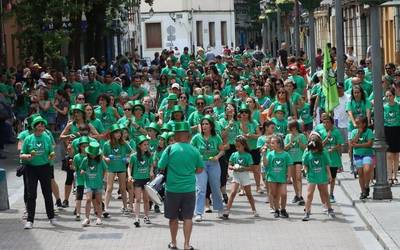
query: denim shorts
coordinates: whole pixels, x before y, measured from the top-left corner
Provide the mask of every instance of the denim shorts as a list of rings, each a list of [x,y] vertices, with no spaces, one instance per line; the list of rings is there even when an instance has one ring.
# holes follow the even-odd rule
[[[365,167],[363,166],[365,165],[369,165],[371,166],[373,161],[372,158],[372,156],[364,156],[354,155],[353,158],[354,163],[357,169]]]
[[[101,195],[103,191],[103,189],[101,188],[85,188],[85,193],[89,193],[90,192],[94,194],[99,194]]]

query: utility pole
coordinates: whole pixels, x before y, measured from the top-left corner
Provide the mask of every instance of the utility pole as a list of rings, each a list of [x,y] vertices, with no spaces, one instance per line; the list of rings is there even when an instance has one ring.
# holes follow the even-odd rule
[[[295,0],[295,25],[294,29],[295,43],[295,54],[296,56],[300,56],[300,33],[299,29],[300,23],[300,14],[299,1],[297,0]]]
[[[316,60],[315,39],[315,25],[314,10],[310,10],[309,13],[309,53],[310,57],[309,59],[311,63],[311,75],[313,75],[316,71]]]
[[[344,45],[343,24],[343,13],[341,3],[341,1],[337,0],[335,0],[335,9],[336,31],[336,46],[337,50],[336,55],[337,61],[336,59],[337,71],[337,82],[340,83],[344,83]]]
[[[3,0],[0,0],[0,72],[2,72],[5,68],[6,62],[6,56],[4,46],[4,30],[3,13]]]

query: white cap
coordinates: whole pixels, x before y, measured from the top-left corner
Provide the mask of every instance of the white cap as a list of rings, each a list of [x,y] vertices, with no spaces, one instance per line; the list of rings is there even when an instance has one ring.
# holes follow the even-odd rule
[[[175,88],[180,89],[180,85],[178,83],[174,83],[173,85],[172,83],[171,89]]]
[[[54,80],[54,78],[48,73],[46,73],[42,75],[41,78],[41,79],[50,80]]]

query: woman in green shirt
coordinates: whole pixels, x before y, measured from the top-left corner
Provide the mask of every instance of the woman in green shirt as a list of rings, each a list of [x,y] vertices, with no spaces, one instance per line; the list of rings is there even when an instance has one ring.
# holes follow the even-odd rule
[[[224,155],[224,146],[221,137],[216,134],[214,121],[212,117],[208,115],[206,115],[200,119],[201,133],[194,135],[191,141],[192,145],[199,150],[204,162],[205,167],[203,172],[196,174],[196,183],[197,189],[195,215],[195,220],[198,222],[202,221],[205,203],[205,199],[207,187],[207,182],[209,182],[212,194],[213,208],[218,211],[218,216],[223,217],[223,208],[222,197],[220,187],[221,168],[218,160]]]
[[[25,176],[27,183],[27,204],[28,216],[27,221],[24,227],[26,229],[32,229],[35,215],[37,192],[37,182],[40,181],[42,192],[44,197],[47,216],[51,224],[53,224],[54,212],[51,183],[52,168],[49,163],[56,158],[51,139],[45,132],[47,122],[41,117],[36,117],[31,124],[34,132],[26,137],[23,143],[20,155],[20,159],[26,163]]]
[[[109,217],[108,208],[112,193],[113,189],[113,185],[115,177],[118,176],[119,186],[119,190],[121,190],[122,200],[123,204],[122,213],[127,214],[127,198],[125,190],[126,190],[126,167],[127,159],[130,154],[130,149],[122,137],[122,126],[118,124],[113,124],[110,129],[110,140],[105,143],[103,147],[104,155],[104,159],[107,164],[107,188],[105,198],[105,208],[103,213],[104,217]]]
[[[384,106],[384,120],[385,138],[388,145],[387,154],[387,163],[389,183],[394,184],[398,184],[397,175],[398,170],[399,166],[400,139],[400,104],[395,101],[395,90],[396,89],[392,88],[386,91],[385,95],[387,102]]]
[[[351,132],[356,126],[356,117],[361,115],[362,116],[366,117],[368,122],[368,127],[371,123],[371,104],[366,98],[365,93],[361,87],[357,85],[352,88],[351,95],[351,100],[346,105],[346,111],[348,114],[349,118],[349,122],[348,131]]]
[[[98,99],[98,101],[99,107],[95,109],[95,113],[96,117],[97,118],[101,121],[105,130],[108,131],[113,124],[117,122],[117,121],[120,117],[118,113],[117,109],[112,106],[111,107],[110,97],[106,94],[101,94]]]

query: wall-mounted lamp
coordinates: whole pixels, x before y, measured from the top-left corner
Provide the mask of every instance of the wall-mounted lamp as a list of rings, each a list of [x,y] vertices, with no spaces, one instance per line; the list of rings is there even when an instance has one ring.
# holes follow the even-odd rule
[[[171,19],[175,22],[176,22],[176,16],[174,12],[170,12],[169,15]]]

